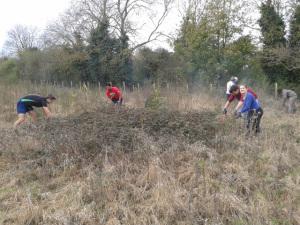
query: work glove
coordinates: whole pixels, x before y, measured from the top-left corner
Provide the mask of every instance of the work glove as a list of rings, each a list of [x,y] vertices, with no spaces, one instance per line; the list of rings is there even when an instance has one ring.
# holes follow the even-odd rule
[[[227,113],[227,109],[225,107],[223,110],[223,114],[226,115]]]
[[[235,111],[234,114],[235,118],[237,119],[241,117],[242,117],[242,113],[237,111]]]

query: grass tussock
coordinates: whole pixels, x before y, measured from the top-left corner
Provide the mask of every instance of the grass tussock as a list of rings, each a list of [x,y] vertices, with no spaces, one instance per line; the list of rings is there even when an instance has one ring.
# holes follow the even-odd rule
[[[246,138],[244,134],[243,123],[229,117],[225,119],[216,114],[224,100],[204,93],[159,93],[166,107],[159,111],[142,108],[151,90],[126,93],[125,98],[126,107],[120,109],[111,107],[105,103],[104,97],[95,90],[62,89],[50,87],[59,100],[53,106],[53,111],[57,113],[57,117],[45,122],[41,117],[38,124],[27,123],[15,133],[11,128],[12,116],[15,100],[27,92],[26,87],[7,87],[6,91],[15,89],[19,91],[8,98],[1,98],[5,107],[1,109],[2,122],[0,132],[0,225],[55,224],[60,225],[79,224],[86,225],[103,224],[107,225],[196,224],[276,225],[299,224],[300,218],[300,183],[300,153],[300,126],[299,114],[291,116],[281,113],[278,101],[262,100],[266,114],[262,123],[263,132],[257,137]],[[41,86],[36,89],[47,92]],[[2,87],[0,92],[4,94]]]

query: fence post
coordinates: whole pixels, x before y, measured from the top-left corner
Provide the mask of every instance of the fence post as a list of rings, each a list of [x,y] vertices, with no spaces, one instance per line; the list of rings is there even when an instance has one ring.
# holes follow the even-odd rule
[[[278,83],[276,81],[275,86],[275,99],[279,98],[278,97]]]
[[[73,88],[73,83],[71,79],[70,83],[70,87]]]
[[[123,81],[123,92],[126,93],[126,88],[125,81]]]
[[[153,88],[155,91],[156,87],[156,84],[154,82],[153,84]]]
[[[137,90],[139,93],[140,89],[140,86],[138,82],[137,86]]]
[[[102,83],[98,82],[98,86],[99,96],[101,96],[101,84]]]
[[[214,91],[213,90],[213,85],[214,84],[210,83],[210,92]]]

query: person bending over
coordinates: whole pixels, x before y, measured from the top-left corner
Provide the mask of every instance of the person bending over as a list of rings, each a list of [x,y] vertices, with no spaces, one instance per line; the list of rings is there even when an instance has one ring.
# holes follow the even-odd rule
[[[122,105],[123,101],[122,94],[119,88],[118,88],[114,86],[113,87],[111,83],[107,83],[106,88],[106,96],[114,103],[112,104],[118,105],[116,104]]]
[[[17,105],[17,110],[18,118],[16,122],[14,124],[14,128],[18,127],[21,124],[25,122],[26,118],[26,114],[30,114],[29,115],[35,123],[37,121],[37,117],[35,111],[34,112],[34,107],[41,108],[43,109],[46,119],[52,116],[52,114],[48,106],[56,99],[53,95],[49,94],[47,97],[43,97],[38,95],[28,95],[23,97],[18,100]]]
[[[223,110],[223,112],[226,116],[227,112],[227,111],[230,105],[234,100],[238,100],[238,103],[235,108],[234,113],[235,115],[242,106],[244,100],[242,96],[241,91],[247,91],[253,95],[256,99],[258,98],[257,94],[250,88],[245,86],[246,85],[237,86],[239,85],[233,85],[230,89],[230,95],[227,100],[225,104]]]
[[[255,126],[255,133],[259,133],[260,131],[260,125],[261,119],[264,113],[260,103],[252,93],[246,89],[241,89],[241,93],[242,97],[244,100],[242,109],[237,112],[236,114],[237,118],[241,117],[244,114],[247,120],[247,129],[250,129],[249,124],[250,126],[250,121],[252,116],[256,115],[257,116],[257,120]]]

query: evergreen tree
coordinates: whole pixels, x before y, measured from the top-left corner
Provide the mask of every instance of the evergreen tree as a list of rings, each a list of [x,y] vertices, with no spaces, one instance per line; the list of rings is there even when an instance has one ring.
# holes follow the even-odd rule
[[[289,46],[292,48],[300,48],[300,5],[297,5],[291,21],[290,28],[289,42]]]
[[[289,73],[289,77],[288,82],[296,84],[300,84],[300,67],[299,63],[300,53],[300,5],[297,5],[296,7],[290,23],[289,47],[290,53],[290,59],[289,61],[291,70]]]
[[[89,75],[88,80],[105,82],[110,81],[116,82],[116,75],[117,71],[114,65],[113,61],[118,51],[117,48],[117,40],[110,35],[109,30],[109,20],[102,20],[99,24],[95,29],[91,31],[90,37],[88,41],[88,46],[87,48],[89,57],[88,61],[88,65]]]
[[[108,20],[104,20],[92,31],[90,36],[88,48],[89,60],[88,59],[89,80],[96,81],[106,82],[111,81],[114,83],[120,83],[123,81],[131,81],[132,68],[131,53],[129,49],[128,41],[128,37],[126,36],[120,38],[116,38],[111,35],[109,31],[110,24]]]
[[[125,34],[119,38],[119,44],[118,49],[119,47],[118,54],[118,65],[117,65],[119,69],[118,74],[118,80],[120,81],[124,81],[127,83],[133,82],[132,81],[133,67],[132,56],[132,52],[129,48],[129,39],[127,35]]]
[[[275,48],[284,47],[286,43],[285,34],[285,25],[283,19],[275,9],[274,5],[272,4],[271,0],[269,0],[265,3],[262,4],[260,8],[261,17],[259,20],[259,24],[261,29],[263,46],[262,61],[261,61],[263,69],[268,77],[272,82],[280,80],[286,80],[287,76],[287,70],[280,64],[282,63],[277,63],[276,55],[272,53]]]
[[[280,16],[278,12],[276,12],[275,8],[270,0],[269,0],[265,3],[262,3],[261,7],[260,8],[261,17],[259,20],[259,24],[261,29],[263,44],[264,44],[264,48],[272,48],[277,47],[286,43],[285,34],[285,25],[282,16]]]

